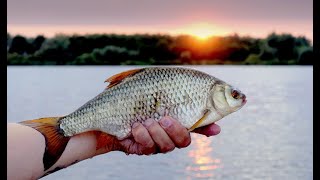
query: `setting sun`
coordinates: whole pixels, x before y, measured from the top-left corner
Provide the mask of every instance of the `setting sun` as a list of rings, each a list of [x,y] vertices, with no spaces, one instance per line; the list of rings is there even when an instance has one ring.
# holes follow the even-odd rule
[[[200,39],[204,39],[203,40],[208,38],[212,36],[213,36],[213,35],[212,31],[204,29],[200,29],[202,30],[195,31],[192,33],[193,35]]]
[[[208,39],[210,37],[216,35],[221,35],[222,33],[221,29],[219,29],[213,25],[208,23],[194,23],[177,30],[178,33],[187,34],[194,36],[202,40]]]

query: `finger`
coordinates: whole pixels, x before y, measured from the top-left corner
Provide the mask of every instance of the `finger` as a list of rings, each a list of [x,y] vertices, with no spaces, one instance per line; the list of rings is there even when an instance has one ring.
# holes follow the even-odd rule
[[[194,132],[200,134],[206,135],[207,137],[219,134],[221,130],[220,126],[216,124],[213,123],[213,124],[208,125],[203,127],[197,128],[196,129],[191,132]]]
[[[160,150],[160,152],[165,153],[171,151],[175,148],[175,144],[173,142],[167,134],[157,122],[152,119],[149,119],[144,122],[144,126],[148,129],[149,133],[154,141],[158,146]]]
[[[150,135],[148,131],[141,123],[137,122],[133,124],[132,131],[133,137],[135,141],[139,144],[137,147],[139,152],[140,152],[147,155],[151,154],[155,152],[155,145],[153,140]]]
[[[136,142],[142,145],[143,146],[150,148],[150,147],[154,146],[154,142],[150,135],[148,131],[141,123],[137,122],[133,124],[132,131],[133,136]]]
[[[178,148],[186,147],[191,143],[191,139],[190,134],[184,126],[182,126],[180,122],[168,116],[163,118],[159,121],[159,123],[175,144]]]

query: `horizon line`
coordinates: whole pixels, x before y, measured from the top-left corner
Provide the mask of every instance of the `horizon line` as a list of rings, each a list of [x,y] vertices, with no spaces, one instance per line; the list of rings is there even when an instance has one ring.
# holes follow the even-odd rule
[[[158,27],[159,28],[153,27],[154,28],[146,27],[129,27],[106,25],[87,26],[79,25],[43,25],[45,24],[37,25],[21,25],[7,24],[7,33],[14,36],[19,35],[31,38],[40,35],[50,38],[54,37],[58,35],[81,35],[104,34],[132,35],[141,35],[146,34],[151,35],[155,34],[175,36],[186,35],[196,36],[195,35],[182,29],[176,29],[172,28],[170,31],[168,28]],[[275,29],[267,31],[263,30],[251,32],[250,33],[242,31],[234,31],[222,29],[218,29],[211,30],[214,32],[211,37],[220,37],[236,35],[244,37],[261,38],[265,38],[269,35],[273,33],[278,34],[290,34],[296,37],[304,37],[313,42],[313,31],[311,32],[308,31],[304,33],[293,32],[281,30],[275,30]]]

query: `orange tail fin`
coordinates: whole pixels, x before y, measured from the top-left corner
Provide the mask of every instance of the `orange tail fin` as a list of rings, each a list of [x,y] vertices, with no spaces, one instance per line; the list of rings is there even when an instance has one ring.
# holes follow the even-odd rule
[[[67,144],[70,139],[70,137],[65,137],[62,133],[59,127],[59,122],[60,117],[50,117],[46,118],[42,118],[33,120],[24,121],[19,123],[30,127],[31,127],[35,129],[44,135],[46,144],[46,146],[43,158],[44,169],[46,170],[48,169],[57,162],[57,161],[61,156],[66,147]]]

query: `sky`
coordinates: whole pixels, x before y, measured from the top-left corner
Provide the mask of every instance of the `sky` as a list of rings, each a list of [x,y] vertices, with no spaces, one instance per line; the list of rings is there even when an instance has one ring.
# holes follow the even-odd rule
[[[58,33],[72,34],[73,33],[81,34],[88,33],[123,33],[127,34],[138,33],[164,33],[175,34],[214,35],[226,35],[236,33],[240,35],[249,35],[255,37],[266,37],[270,32],[285,33],[290,33],[298,36],[302,35],[307,37],[308,39],[313,40],[313,0],[203,0],[112,0],[56,0],[52,1],[40,0],[7,0],[7,28],[9,33],[14,34],[20,34],[28,36],[35,36],[41,34],[48,36],[52,36]]]

